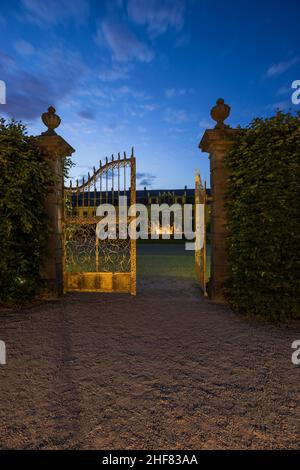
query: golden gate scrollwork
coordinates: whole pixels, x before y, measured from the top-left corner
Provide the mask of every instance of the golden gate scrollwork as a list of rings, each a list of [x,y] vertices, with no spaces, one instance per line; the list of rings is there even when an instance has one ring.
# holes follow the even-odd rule
[[[196,273],[200,286],[200,287],[203,292],[204,296],[207,296],[207,284],[206,261],[206,205],[207,201],[206,188],[206,182],[202,185],[200,174],[196,172],[195,179],[195,230],[197,231],[202,230],[200,237],[203,241],[202,247],[199,249],[196,245],[195,252],[195,265]],[[197,204],[203,204],[203,215],[204,219],[201,224],[199,220],[199,212],[197,209]]]
[[[119,238],[102,240],[96,236],[96,227],[101,218],[97,216],[97,207],[102,204],[111,204],[115,207],[117,224],[116,233],[118,233],[119,196],[127,196],[128,206],[136,203],[136,162],[132,148],[131,158],[127,158],[125,152],[123,158],[119,154],[116,159],[112,156],[110,161],[106,160],[104,165],[100,164],[99,168],[93,170],[93,174],[88,176],[87,181],[83,179],[81,184],[77,181],[74,187],[70,181],[70,186],[64,188],[65,203],[64,224],[64,292],[71,291],[102,292],[130,292],[132,296],[136,294],[136,241],[128,238],[124,239]],[[127,216],[127,227],[130,221]]]

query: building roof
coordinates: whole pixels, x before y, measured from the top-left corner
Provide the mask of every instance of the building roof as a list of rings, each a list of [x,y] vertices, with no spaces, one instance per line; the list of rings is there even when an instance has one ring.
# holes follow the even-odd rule
[[[171,202],[173,197],[181,197],[186,196],[186,203],[193,203],[195,195],[195,188],[177,189],[149,189],[145,188],[142,190],[136,190],[136,202],[141,203],[147,204],[150,198],[161,198]],[[91,206],[98,205],[101,203],[111,203],[112,201],[113,192],[103,190],[100,198],[100,192],[91,190],[90,193],[86,192],[84,193],[85,205],[89,205],[88,202],[89,200]],[[125,192],[120,190],[120,196],[126,195],[129,201],[130,193],[130,189]],[[82,206],[83,193],[78,194],[78,205]],[[77,198],[76,193],[73,193],[72,202],[74,206]],[[114,203],[116,203],[116,199],[118,194],[118,190],[114,190]],[[206,190],[208,196],[211,196],[211,191],[208,187]],[[93,202],[96,194],[96,204]]]

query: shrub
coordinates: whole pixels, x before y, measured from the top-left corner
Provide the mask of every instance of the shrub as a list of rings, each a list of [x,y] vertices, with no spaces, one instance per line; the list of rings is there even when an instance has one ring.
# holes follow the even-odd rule
[[[228,290],[229,301],[234,310],[246,314],[254,314],[270,320],[283,320],[300,316],[299,301],[300,280],[299,239],[300,183],[300,112],[295,115],[278,111],[274,117],[263,119],[257,118],[244,130],[240,132],[226,160],[227,166],[230,172],[228,198],[227,204],[229,221],[228,226],[228,243],[230,270],[231,277]]]
[[[39,267],[42,259],[45,254],[45,243],[49,232],[47,219],[44,213],[44,204],[47,193],[47,188],[51,187],[53,176],[34,143],[34,138],[28,136],[25,126],[21,123],[13,120],[8,122],[0,117],[0,235],[1,245],[0,268],[0,302],[8,304],[33,296],[36,292],[40,284]]]

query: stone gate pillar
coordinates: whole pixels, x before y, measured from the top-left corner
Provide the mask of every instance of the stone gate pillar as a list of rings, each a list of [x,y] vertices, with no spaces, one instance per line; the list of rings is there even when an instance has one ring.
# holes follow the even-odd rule
[[[60,136],[53,130],[60,125],[61,120],[55,113],[54,107],[49,107],[48,112],[42,113],[42,121],[48,129],[35,138],[37,146],[40,148],[43,156],[51,170],[55,175],[55,182],[47,196],[45,206],[45,210],[50,222],[50,232],[47,243],[47,249],[44,263],[40,269],[41,276],[46,285],[46,289],[56,295],[61,295],[63,292],[63,238],[62,226],[64,206],[63,195],[64,178],[63,171],[63,164],[64,158],[71,155],[75,150]]]
[[[217,123],[214,129],[210,129],[206,130],[199,144],[200,151],[209,153],[210,165],[210,173],[212,197],[211,210],[211,276],[208,288],[209,296],[213,301],[223,303],[225,302],[224,293],[224,287],[228,278],[228,262],[226,248],[226,221],[227,223],[226,209],[224,204],[227,187],[228,172],[224,167],[224,158],[231,146],[234,137],[238,130],[231,128],[223,122],[230,115],[230,107],[224,103],[224,99],[219,99],[216,105],[211,111],[211,116]]]

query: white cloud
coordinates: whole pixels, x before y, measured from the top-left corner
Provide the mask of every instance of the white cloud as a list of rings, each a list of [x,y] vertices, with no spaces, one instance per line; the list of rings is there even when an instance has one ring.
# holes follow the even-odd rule
[[[128,65],[122,64],[116,64],[114,63],[109,66],[110,65],[103,65],[99,73],[99,78],[104,82],[109,82],[113,81],[122,80],[129,78],[129,69]]]
[[[206,119],[201,119],[198,124],[201,129],[211,128],[213,123],[211,123],[213,122]]]
[[[117,94],[122,95],[132,96],[134,98],[144,98],[145,96],[144,92],[136,90],[126,85],[123,85],[123,86],[117,89],[116,92]]]
[[[170,88],[165,91],[165,96],[166,94],[167,98],[171,98],[175,96],[175,88]]]
[[[139,40],[134,33],[128,26],[126,23],[111,18],[107,18],[99,24],[96,39],[96,43],[101,46],[107,46],[110,50],[115,61],[125,63],[133,60],[137,60],[141,62],[151,62],[154,57],[154,51],[145,43]]]
[[[15,42],[14,46],[17,52],[21,55],[32,55],[34,52],[34,47],[28,42],[24,40],[20,40],[20,41]]]
[[[18,65],[15,59],[11,56],[5,53],[0,51],[0,72],[2,68],[4,69],[11,70],[15,69],[19,66]]]
[[[105,134],[112,134],[123,130],[124,129],[124,125],[119,124],[115,123],[111,123],[107,125],[104,125],[102,129]]]
[[[142,25],[146,25],[148,33],[153,37],[159,36],[164,33],[169,29],[175,29],[176,31],[180,31],[184,24],[184,17],[186,6],[186,2],[182,0],[128,0],[128,14],[131,19],[138,24]]]
[[[291,83],[288,87],[287,85],[282,86],[277,90],[276,95],[280,96],[281,95],[285,95],[289,94],[289,96],[292,92]]]
[[[178,89],[174,88],[167,88],[165,92],[166,97],[170,99],[174,97],[186,96],[187,95],[194,93],[194,89],[192,88],[187,88],[189,89],[183,88]]]
[[[169,108],[166,108],[166,109],[164,113],[164,120],[169,123],[176,124],[181,124],[189,121],[189,117],[187,111],[180,109],[177,110]]]
[[[291,67],[297,63],[298,63],[299,59],[298,57],[294,57],[288,61],[283,61],[272,65],[267,71],[266,76],[269,77],[277,76],[283,73],[289,69]]]
[[[131,102],[133,103],[127,104],[125,105],[124,110],[126,114],[132,117],[140,118],[144,117],[146,113],[152,112],[156,110],[157,108],[156,104],[150,103],[141,103],[137,104],[136,102]]]
[[[85,0],[52,0],[48,1],[34,0],[22,0],[23,5],[27,13],[25,18],[41,27],[45,26],[45,24],[53,24],[62,23],[70,20],[74,21],[78,25],[82,25],[87,21],[89,14],[89,1]]]
[[[87,70],[79,53],[58,45],[54,48],[49,48],[46,55],[44,50],[38,50],[32,57],[32,65],[35,69],[35,73],[24,70],[19,62],[15,67],[3,67],[0,54],[0,67],[1,75],[7,83],[10,83],[10,98],[5,107],[5,111],[6,115],[20,119],[24,119],[33,120],[38,117],[51,105],[56,106],[57,103],[62,103],[64,99],[69,98],[72,92],[80,86],[81,81]]]

